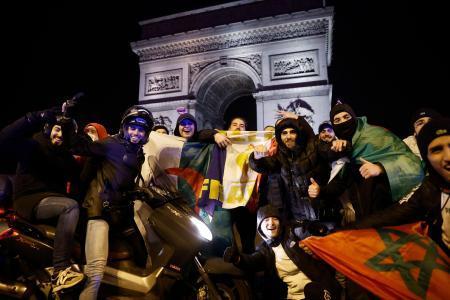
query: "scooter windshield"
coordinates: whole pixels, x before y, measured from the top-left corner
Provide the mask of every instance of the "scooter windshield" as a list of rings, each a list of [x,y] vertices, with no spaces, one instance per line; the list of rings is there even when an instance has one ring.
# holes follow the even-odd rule
[[[158,163],[156,157],[152,156],[148,156],[148,163],[150,174],[146,183],[145,186],[141,187],[141,192],[145,193],[141,198],[153,207],[157,207],[162,205],[168,202],[176,202],[187,203],[177,189],[174,181],[170,177],[162,168]]]

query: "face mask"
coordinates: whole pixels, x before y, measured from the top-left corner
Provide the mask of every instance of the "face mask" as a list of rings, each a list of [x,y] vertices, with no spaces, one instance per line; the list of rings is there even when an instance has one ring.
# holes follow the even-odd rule
[[[351,118],[351,119],[345,122],[338,124],[334,124],[333,127],[334,130],[336,135],[339,139],[342,139],[351,141],[352,138],[356,130],[356,120],[355,118]]]

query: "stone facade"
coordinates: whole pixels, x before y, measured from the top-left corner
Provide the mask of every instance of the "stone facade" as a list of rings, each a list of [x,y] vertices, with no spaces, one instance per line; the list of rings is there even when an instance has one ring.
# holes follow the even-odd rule
[[[172,131],[178,115],[177,109],[184,107],[198,119],[199,127],[222,128],[224,116],[229,105],[245,96],[253,96],[256,102],[257,129],[262,130],[264,126],[275,123],[275,113],[276,109],[291,110],[306,115],[315,130],[322,121],[327,119],[331,101],[331,87],[328,82],[327,68],[331,60],[331,48],[333,20],[333,8],[328,7],[223,25],[140,41],[132,43],[133,50],[139,57],[141,70],[139,96],[140,104],[147,106],[157,116],[157,121],[171,125]]]

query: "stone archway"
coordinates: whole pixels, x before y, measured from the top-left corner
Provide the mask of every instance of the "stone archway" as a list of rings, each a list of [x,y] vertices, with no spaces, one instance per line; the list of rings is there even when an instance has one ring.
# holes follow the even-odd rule
[[[225,124],[224,119],[226,111],[230,104],[241,99],[248,99],[252,97],[260,80],[255,71],[246,64],[229,59],[226,63],[222,62],[217,62],[206,68],[200,73],[193,85],[192,93],[195,94],[196,101],[195,105],[196,117],[200,128],[224,128]],[[237,102],[233,105],[239,105]],[[256,108],[254,113],[256,116]]]
[[[300,100],[309,104],[313,112],[314,130],[323,121],[329,118],[332,86],[328,83],[328,67],[331,61],[333,22],[333,8],[329,7],[314,9],[267,17],[228,23],[225,15],[229,9],[223,9],[223,25],[202,27],[198,30],[184,31],[182,25],[178,34],[163,35],[141,40],[132,44],[133,51],[139,56],[141,70],[139,97],[140,104],[145,105],[165,124],[175,124],[182,107],[198,119],[199,128],[224,128],[224,116],[228,116],[230,111],[243,107],[243,112],[251,110],[243,105],[247,101],[256,104],[256,129],[261,130],[267,125],[273,125],[277,110],[291,110]],[[167,26],[179,20],[178,16],[169,16],[148,21],[144,27]],[[209,9],[199,13],[205,15],[207,21],[211,13]],[[263,5],[265,1],[256,1]],[[235,6],[238,11],[241,4]]]

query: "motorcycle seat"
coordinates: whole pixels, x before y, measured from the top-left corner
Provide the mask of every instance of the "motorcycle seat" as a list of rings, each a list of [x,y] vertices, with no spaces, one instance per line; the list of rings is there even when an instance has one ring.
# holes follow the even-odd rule
[[[56,228],[52,226],[45,224],[36,224],[32,223],[25,219],[15,214],[12,220],[15,228],[16,228],[25,233],[31,234],[39,238],[43,238],[51,240],[53,240],[55,237]]]
[[[52,226],[44,224],[36,224],[35,226],[43,233],[46,238],[50,239],[54,239],[55,237],[56,228]]]

